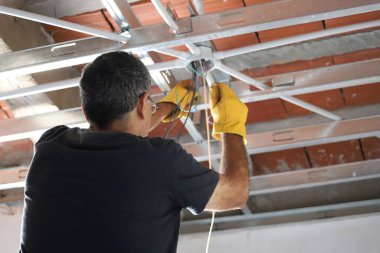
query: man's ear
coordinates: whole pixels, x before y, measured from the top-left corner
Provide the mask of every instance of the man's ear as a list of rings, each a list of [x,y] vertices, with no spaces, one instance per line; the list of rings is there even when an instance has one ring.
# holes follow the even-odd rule
[[[148,93],[146,91],[141,97],[140,96],[136,107],[136,111],[139,117],[142,117],[140,118],[145,119],[146,116],[144,111],[146,108],[144,107],[148,106],[148,102],[147,99]]]

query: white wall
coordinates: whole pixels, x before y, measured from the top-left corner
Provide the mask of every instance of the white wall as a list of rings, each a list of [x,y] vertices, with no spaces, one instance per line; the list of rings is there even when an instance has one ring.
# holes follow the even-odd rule
[[[8,206],[5,204],[0,204],[0,253],[17,253],[19,249],[19,238],[21,226],[22,210],[22,205],[14,206]]]
[[[299,252],[306,253],[380,253],[380,213],[364,215],[314,221],[268,226],[213,232],[209,252],[221,253],[226,252],[243,253],[247,252],[262,253],[295,253]],[[178,253],[184,253],[205,252],[207,233],[180,236],[178,248]]]
[[[243,253],[247,252],[262,253],[295,253],[299,252],[306,253],[380,253],[380,213],[314,221],[257,227],[224,231],[215,231],[212,235],[209,253],[232,253]],[[0,205],[0,253],[18,253],[21,218],[21,211],[11,208],[5,208],[4,205]],[[178,253],[193,253],[205,252],[207,233],[199,233],[180,236],[178,247]]]

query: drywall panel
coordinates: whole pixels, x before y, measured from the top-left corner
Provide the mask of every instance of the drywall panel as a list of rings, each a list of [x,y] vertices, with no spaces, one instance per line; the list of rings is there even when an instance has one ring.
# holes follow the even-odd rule
[[[235,252],[244,253],[248,252],[261,253],[292,253],[296,252],[319,253],[378,253],[380,248],[379,231],[380,233],[380,213],[376,213],[370,215],[356,216],[334,219],[327,219],[315,221],[270,226],[214,232],[211,239],[209,253],[226,253]],[[207,233],[199,233],[180,236],[177,253],[182,253],[205,252],[206,243],[207,237]]]

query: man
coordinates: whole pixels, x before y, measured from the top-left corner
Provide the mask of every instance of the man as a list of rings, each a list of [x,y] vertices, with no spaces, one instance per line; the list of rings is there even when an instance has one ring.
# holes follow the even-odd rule
[[[181,102],[180,109],[188,106],[183,98],[192,94],[179,84],[156,106],[150,101],[150,76],[145,66],[137,59],[125,52],[115,52],[102,55],[85,68],[80,83],[82,105],[83,111],[90,125],[90,129],[69,128],[65,126],[57,126],[44,133],[36,145],[36,150],[26,182],[24,211],[20,252],[28,253],[61,252],[67,253],[80,252],[166,252],[175,252],[178,238],[181,208],[187,208],[196,214],[205,211],[223,211],[244,207],[248,194],[248,179],[247,160],[244,145],[247,108],[225,84],[216,84],[210,89],[211,111],[214,119],[213,136],[223,142],[221,174],[203,167],[175,141],[147,137],[149,130],[165,119],[173,119],[186,115],[186,110],[177,110],[178,98]]]

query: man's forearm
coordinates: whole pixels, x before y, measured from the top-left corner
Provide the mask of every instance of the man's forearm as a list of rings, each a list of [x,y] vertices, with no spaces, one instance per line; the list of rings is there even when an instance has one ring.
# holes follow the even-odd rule
[[[248,196],[249,185],[249,181],[248,160],[244,144],[243,143],[243,139],[240,135],[226,133],[222,135],[222,144],[223,146],[222,150],[221,169],[220,173],[224,175],[232,185],[233,191],[240,192],[241,201],[245,202]]]
[[[168,117],[176,108],[176,105],[172,103],[158,103],[157,106],[157,110],[152,116],[150,128],[150,130],[152,130],[160,124],[164,118]]]

